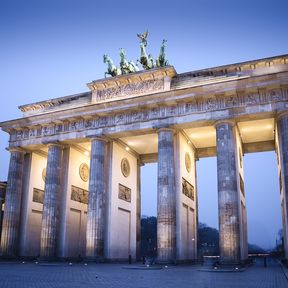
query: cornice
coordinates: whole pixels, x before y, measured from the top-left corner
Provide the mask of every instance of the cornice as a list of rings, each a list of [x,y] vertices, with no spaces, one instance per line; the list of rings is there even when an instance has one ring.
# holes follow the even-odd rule
[[[19,106],[19,108],[24,114],[24,116],[53,112],[65,110],[70,107],[81,107],[98,102],[108,102],[113,101],[118,98],[124,99],[130,97],[148,95],[165,91],[170,91],[179,89],[220,83],[252,77],[288,71],[288,54],[243,62],[204,69],[200,70],[177,74],[173,66],[169,66],[147,70],[120,76],[101,79],[93,81],[87,84],[89,88],[92,92],[86,92],[73,95],[38,102]],[[165,78],[171,79],[167,82]]]
[[[198,87],[186,88],[179,90],[163,92],[152,95],[147,95],[130,99],[117,100],[105,103],[96,103],[87,105],[83,107],[70,108],[66,110],[47,113],[40,115],[34,115],[29,117],[21,118],[0,123],[0,127],[5,131],[9,132],[14,129],[44,125],[50,123],[64,123],[68,121],[74,121],[75,118],[86,120],[105,115],[109,115],[128,111],[137,113],[146,109],[158,107],[162,106],[171,107],[175,106],[175,103],[188,103],[198,101],[202,101],[203,98],[210,99],[211,105],[213,106],[216,99],[223,96],[231,98],[233,95],[242,93],[253,94],[259,90],[268,91],[270,86],[274,88],[271,88],[272,93],[276,86],[285,88],[288,84],[288,72],[277,74],[277,77],[263,76],[256,76],[252,78],[233,81],[202,86]]]

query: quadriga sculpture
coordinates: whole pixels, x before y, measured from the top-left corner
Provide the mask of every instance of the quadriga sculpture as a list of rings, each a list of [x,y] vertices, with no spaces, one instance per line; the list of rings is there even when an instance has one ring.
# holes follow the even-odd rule
[[[159,67],[163,67],[169,65],[168,60],[166,58],[165,49],[167,40],[164,39],[162,42],[162,44],[160,48],[160,52],[158,58],[156,60],[156,66]]]
[[[139,71],[139,69],[137,65],[132,61],[127,61],[126,56],[125,50],[122,48],[120,48],[120,53],[119,51],[120,59],[120,67],[122,74],[127,74]]]
[[[104,54],[103,57],[103,62],[107,64],[107,70],[104,75],[105,79],[107,75],[111,75],[112,77],[116,76],[121,75],[121,69],[115,66],[111,58],[106,54]]]
[[[147,43],[148,31],[144,32],[146,33],[141,34],[137,34],[138,38],[141,40],[140,43],[140,60],[137,60],[138,63],[139,61],[142,65],[143,69],[147,70],[150,69],[154,68],[154,63],[153,58],[151,54],[148,55],[146,51]]]

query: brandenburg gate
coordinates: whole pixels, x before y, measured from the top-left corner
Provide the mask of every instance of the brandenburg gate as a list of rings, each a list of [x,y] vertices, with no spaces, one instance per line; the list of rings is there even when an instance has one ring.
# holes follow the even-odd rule
[[[191,261],[197,259],[197,190],[195,161],[203,157],[217,156],[219,226],[220,240],[220,259],[222,263],[242,263],[247,259],[247,229],[243,158],[245,153],[275,150],[277,158],[286,260],[288,257],[288,54],[269,58],[178,74],[172,66],[166,65],[93,81],[87,85],[91,91],[21,106],[22,118],[0,123],[1,128],[10,135],[9,150],[11,155],[8,176],[1,242],[1,257],[27,257],[45,259],[64,259],[81,257],[97,261],[116,261],[128,259],[129,254],[134,260],[140,257],[141,219],[140,166],[146,163],[158,162],[157,237],[157,261],[161,263]]]

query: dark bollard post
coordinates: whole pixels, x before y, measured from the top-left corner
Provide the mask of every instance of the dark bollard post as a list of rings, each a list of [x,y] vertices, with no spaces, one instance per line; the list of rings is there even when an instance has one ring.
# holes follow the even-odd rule
[[[130,254],[128,259],[129,263],[130,265],[132,262],[132,256]]]

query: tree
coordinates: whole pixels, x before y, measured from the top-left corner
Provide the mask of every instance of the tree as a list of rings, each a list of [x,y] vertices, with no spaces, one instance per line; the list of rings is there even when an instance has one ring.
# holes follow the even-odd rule
[[[146,217],[141,219],[141,254],[142,256],[155,257],[157,256],[157,218],[155,217]]]
[[[204,223],[199,222],[198,227],[198,254],[200,257],[208,255],[213,256],[219,255],[219,233],[217,229],[208,226]]]

